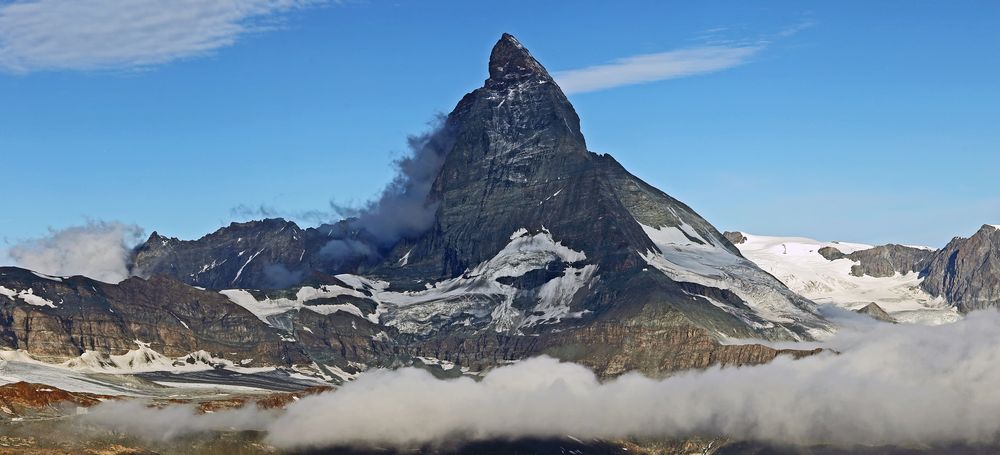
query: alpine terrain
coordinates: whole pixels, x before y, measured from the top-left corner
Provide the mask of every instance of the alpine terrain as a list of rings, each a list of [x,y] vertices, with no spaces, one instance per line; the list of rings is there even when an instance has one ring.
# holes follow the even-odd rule
[[[0,452],[45,446],[55,453],[143,453],[127,447],[152,447],[164,453],[273,453],[283,449],[322,453],[833,453],[897,453],[895,443],[962,449],[951,453],[992,453],[996,432],[989,422],[1000,400],[992,396],[997,318],[972,311],[1000,306],[1000,226],[986,225],[969,238],[956,238],[941,249],[891,244],[879,246],[719,231],[690,207],[642,181],[609,155],[589,152],[576,111],[555,79],[515,37],[504,33],[490,51],[486,82],[463,97],[429,134],[411,139],[412,155],[397,162],[400,172],[377,199],[338,221],[307,228],[279,218],[233,223],[195,240],[180,240],[155,231],[116,263],[128,278],[114,284],[83,276],[57,276],[17,267],[0,267]]]
[[[234,224],[192,242],[152,234],[131,258],[134,277],[115,285],[81,277],[50,277],[10,267],[0,271],[0,316],[4,317],[2,346],[74,372],[216,369],[342,381],[369,367],[420,364],[477,370],[542,353],[588,365],[606,377],[637,369],[651,375],[712,365],[768,362],[780,352],[761,345],[721,344],[727,339],[812,340],[833,330],[809,301],[760,268],[692,209],[633,176],[610,156],[589,152],[574,108],[545,68],[512,36],[506,34],[493,46],[485,85],[464,96],[431,139],[438,161],[428,187],[414,189],[433,218],[425,226],[389,243],[377,228],[350,220],[308,229],[277,219]]]

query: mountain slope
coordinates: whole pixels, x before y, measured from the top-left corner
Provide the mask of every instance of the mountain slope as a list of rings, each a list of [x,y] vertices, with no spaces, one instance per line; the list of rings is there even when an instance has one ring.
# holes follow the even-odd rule
[[[716,229],[686,206],[631,175],[611,157],[588,152],[575,110],[542,65],[513,37],[505,34],[493,49],[490,60],[490,76],[482,87],[465,96],[447,118],[445,127],[455,139],[428,198],[438,209],[435,225],[422,236],[400,243],[383,265],[371,272],[397,290],[414,290],[424,286],[442,287],[447,280],[483,278],[477,272],[485,264],[503,261],[504,251],[520,252],[525,237],[546,243],[550,253],[558,246],[575,252],[572,258],[547,253],[531,268],[496,272],[491,278],[515,279],[545,267],[554,279],[577,278],[572,287],[561,287],[559,303],[525,286],[489,293],[495,302],[492,320],[484,322],[500,333],[537,332],[539,326],[568,319],[537,321],[533,313],[550,311],[556,305],[562,314],[577,315],[581,325],[617,306],[654,304],[678,297],[697,300],[706,308],[685,314],[693,323],[720,333],[783,338],[810,338],[810,330],[824,328],[824,322],[811,311],[811,304],[745,259]],[[641,282],[647,291],[626,301],[617,298],[620,289]],[[662,278],[646,279],[639,276],[657,271]]]

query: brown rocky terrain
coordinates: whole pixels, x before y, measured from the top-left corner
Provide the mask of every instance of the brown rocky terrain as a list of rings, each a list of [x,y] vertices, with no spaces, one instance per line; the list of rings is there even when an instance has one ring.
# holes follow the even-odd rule
[[[36,384],[24,382],[17,382],[0,386],[0,419],[7,421],[11,419],[28,417],[32,418],[51,417],[75,413],[77,407],[86,408],[96,405],[107,399],[113,399],[109,396],[76,392],[70,392],[43,384]]]

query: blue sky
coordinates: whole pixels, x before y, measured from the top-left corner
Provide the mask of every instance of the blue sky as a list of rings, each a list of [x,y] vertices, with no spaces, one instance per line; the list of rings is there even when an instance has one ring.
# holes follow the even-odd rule
[[[167,7],[165,2],[142,0],[125,7],[113,0],[81,0],[68,6],[55,0],[0,3],[0,166],[5,196],[0,216],[0,237],[11,243],[90,220],[119,220],[180,238],[194,238],[247,215],[234,208],[266,206],[288,215],[329,208],[329,201],[358,204],[375,195],[392,176],[391,161],[404,152],[406,135],[422,131],[437,112],[449,112],[463,94],[481,85],[490,48],[502,32],[514,33],[551,72],[574,87],[570,97],[581,117],[590,150],[613,155],[638,176],[687,203],[722,230],[878,243],[893,242],[941,246],[955,235],[971,235],[982,223],[1000,223],[1000,192],[996,187],[1000,138],[1000,2],[975,2],[511,2],[322,2],[239,0],[235,10],[194,1]]]

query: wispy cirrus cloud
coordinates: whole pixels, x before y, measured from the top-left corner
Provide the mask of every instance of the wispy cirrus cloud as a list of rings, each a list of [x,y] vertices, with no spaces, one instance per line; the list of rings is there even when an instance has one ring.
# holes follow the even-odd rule
[[[610,63],[573,70],[558,72],[554,76],[565,93],[578,93],[591,92],[615,87],[677,78],[719,71],[744,64],[763,49],[762,45],[729,47],[723,46],[707,46],[634,56],[618,59]]]
[[[616,87],[678,78],[721,71],[748,63],[777,39],[786,38],[814,25],[812,21],[800,23],[769,36],[750,41],[721,40],[718,35],[728,30],[724,28],[716,28],[705,31],[705,36],[710,44],[648,54],[644,54],[620,58],[608,63],[576,69],[557,72],[553,75],[566,94],[592,92]]]
[[[179,59],[205,55],[224,47],[231,46],[245,34],[274,28],[283,13],[321,2],[317,0],[239,0],[217,1],[190,0],[27,0],[0,5],[0,71],[19,73],[52,70],[123,70],[153,66]]]

